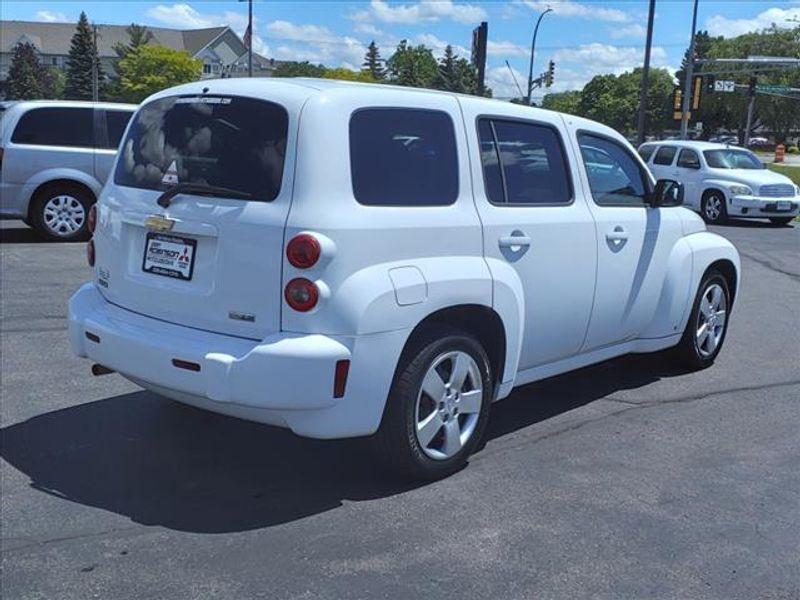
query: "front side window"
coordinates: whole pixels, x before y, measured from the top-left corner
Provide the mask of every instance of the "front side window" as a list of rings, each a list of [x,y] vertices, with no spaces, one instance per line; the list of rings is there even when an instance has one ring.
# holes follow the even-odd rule
[[[114,181],[119,185],[160,191],[176,183],[191,183],[226,188],[245,193],[255,200],[271,201],[278,195],[282,178],[287,138],[288,116],[284,108],[274,103],[242,97],[194,96],[164,98],[148,103],[138,111],[121,146]]]
[[[481,119],[478,126],[485,183],[488,199],[495,204],[524,205],[539,205],[570,204],[572,197],[570,179],[559,135],[551,126],[498,119]]]
[[[627,206],[641,206],[645,205],[647,189],[645,177],[639,164],[627,149],[620,144],[605,138],[588,134],[581,134],[578,139],[593,198],[598,205]]]
[[[20,119],[12,136],[11,142],[21,144],[93,148],[94,142],[94,135],[93,112],[92,108],[64,107],[46,107],[31,110],[25,113]]]
[[[653,161],[654,164],[659,165],[671,165],[677,151],[677,148],[673,146],[661,146],[658,150]]]
[[[106,147],[110,149],[117,149],[129,121],[133,114],[132,111],[105,110],[107,138],[107,143]]]
[[[681,149],[678,159],[677,166],[682,168],[697,169],[701,168],[699,157],[695,151],[688,149]]]
[[[755,154],[749,151],[740,149],[719,149],[717,150],[708,150],[703,153],[707,163],[710,168],[728,169],[746,169],[750,170],[763,169],[764,165]]]
[[[454,127],[451,117],[443,111],[394,108],[370,108],[359,110],[352,115],[349,126],[351,174],[354,197],[360,204],[372,206],[442,206],[454,203],[458,195],[458,162]]]

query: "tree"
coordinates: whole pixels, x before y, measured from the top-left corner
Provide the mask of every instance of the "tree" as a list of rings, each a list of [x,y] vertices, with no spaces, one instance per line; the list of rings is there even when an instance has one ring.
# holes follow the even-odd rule
[[[274,72],[274,77],[324,77],[326,69],[322,64],[314,65],[306,61],[301,62],[288,62],[280,63],[276,68]]]
[[[94,42],[93,32],[85,12],[82,12],[78,21],[75,33],[72,38],[69,53],[65,91],[66,98],[89,100],[93,99],[93,78],[95,64],[97,69],[98,92],[103,95],[104,75],[102,71]]]
[[[138,103],[148,96],[165,88],[197,80],[201,76],[202,61],[194,58],[185,51],[174,50],[164,46],[148,44],[140,47],[137,51],[129,53],[119,61],[120,77],[120,88],[123,96],[127,101]]]
[[[326,79],[331,79],[362,82],[371,83],[375,83],[377,80],[373,78],[369,71],[355,71],[345,68],[336,68],[334,69],[326,69],[323,77]]]
[[[40,63],[35,46],[28,42],[21,42],[14,46],[12,58],[6,83],[6,91],[8,99],[38,99],[51,98],[53,93],[53,79],[51,73]]]
[[[580,112],[581,92],[577,90],[572,90],[563,92],[551,93],[544,96],[542,103],[543,108],[559,112],[580,116]]]
[[[152,32],[145,26],[132,23],[126,29],[130,40],[127,45],[120,42],[115,43],[113,47],[115,52],[120,59],[125,57],[130,52],[134,52],[141,47],[149,43],[153,38]]]
[[[383,64],[383,60],[380,56],[379,50],[374,40],[369,45],[366,53],[364,62],[362,65],[362,72],[369,73],[369,74],[373,80],[382,80],[385,78],[386,74]]]
[[[402,40],[394,53],[387,61],[387,67],[390,79],[393,84],[413,87],[432,88],[438,73],[438,66],[431,50],[423,45],[419,45],[415,47],[409,45],[407,40]]]

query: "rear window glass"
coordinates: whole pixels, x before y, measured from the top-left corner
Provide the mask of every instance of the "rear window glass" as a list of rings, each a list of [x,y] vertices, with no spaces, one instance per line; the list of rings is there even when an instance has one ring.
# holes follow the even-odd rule
[[[458,196],[458,167],[454,127],[449,114],[439,111],[390,108],[361,109],[353,114],[350,123],[350,151],[352,184],[356,201],[365,205],[400,206],[431,206],[452,204]]]
[[[90,108],[49,107],[33,109],[27,112],[20,118],[12,136],[11,142],[21,144],[76,147],[85,147],[92,148],[94,144],[93,110]]]
[[[146,189],[161,190],[178,183],[192,183],[231,189],[248,194],[255,200],[271,201],[279,194],[283,171],[289,118],[284,108],[274,103],[239,97],[204,96],[200,97],[173,97],[156,100],[144,106],[137,112],[121,147],[114,180],[115,184]]]
[[[129,121],[133,114],[133,111],[124,111],[106,110],[105,113],[107,137],[107,142],[106,147],[112,149],[117,149]]]
[[[653,154],[655,150],[655,146],[643,146],[639,148],[638,152],[643,161],[648,162],[650,158]]]

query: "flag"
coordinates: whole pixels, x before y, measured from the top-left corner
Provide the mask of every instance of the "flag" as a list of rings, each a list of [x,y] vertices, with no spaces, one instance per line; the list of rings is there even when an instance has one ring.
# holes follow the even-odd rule
[[[252,31],[251,24],[248,24],[248,26],[244,34],[243,38],[243,42],[245,46],[249,49],[251,48],[252,40]]]

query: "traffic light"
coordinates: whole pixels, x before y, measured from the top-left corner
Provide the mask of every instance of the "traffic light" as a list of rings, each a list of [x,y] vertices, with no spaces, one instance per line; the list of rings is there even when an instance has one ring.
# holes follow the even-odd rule
[[[548,64],[548,69],[545,75],[545,83],[546,87],[552,87],[554,80],[554,74],[555,64],[553,60],[550,60]]]

